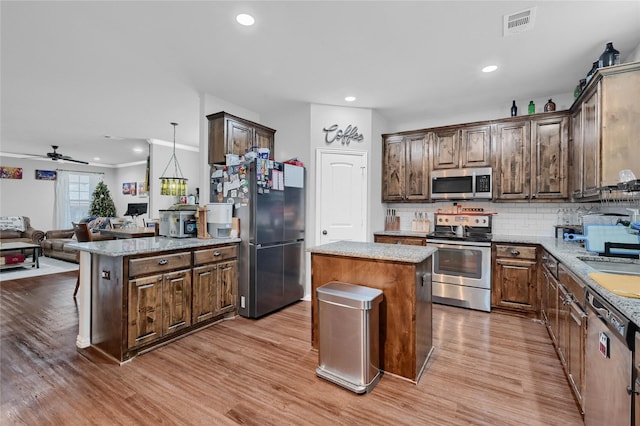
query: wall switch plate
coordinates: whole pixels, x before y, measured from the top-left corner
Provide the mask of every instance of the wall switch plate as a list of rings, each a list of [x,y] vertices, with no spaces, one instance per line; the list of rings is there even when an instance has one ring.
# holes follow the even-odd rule
[[[245,297],[243,296],[241,296],[240,301],[241,308],[245,308],[246,307],[245,304]]]

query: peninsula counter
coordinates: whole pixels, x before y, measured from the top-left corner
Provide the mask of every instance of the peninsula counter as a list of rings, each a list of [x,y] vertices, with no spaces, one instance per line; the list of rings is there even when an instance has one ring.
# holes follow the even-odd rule
[[[80,349],[94,347],[121,362],[154,345],[207,324],[236,309],[238,238],[220,239],[147,237],[140,238],[71,243],[80,253],[78,305],[79,329],[76,345]]]
[[[345,282],[383,290],[383,299],[380,306],[380,359],[381,369],[386,373],[391,373],[417,383],[433,349],[432,336],[432,303],[431,294],[432,254],[438,250],[433,247],[394,245],[389,244],[343,241],[323,245],[308,249],[311,254],[312,314],[312,346],[318,349],[318,308],[316,291],[318,287],[333,281]]]

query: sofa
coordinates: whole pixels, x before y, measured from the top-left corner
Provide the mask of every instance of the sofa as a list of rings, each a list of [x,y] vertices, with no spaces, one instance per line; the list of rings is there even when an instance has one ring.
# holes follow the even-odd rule
[[[14,217],[0,217],[0,243],[17,242],[22,242],[36,244],[40,244],[46,234],[42,231],[36,229],[31,226],[29,217],[23,216],[16,216]]]
[[[42,252],[44,256],[77,263],[79,262],[79,251],[68,246],[69,243],[77,241],[74,234],[74,228],[69,229],[51,230],[46,232],[44,240],[41,242]],[[107,218],[86,218],[80,221],[82,223],[89,223],[92,230],[92,241],[110,240],[114,237],[103,236],[98,231],[110,226]]]

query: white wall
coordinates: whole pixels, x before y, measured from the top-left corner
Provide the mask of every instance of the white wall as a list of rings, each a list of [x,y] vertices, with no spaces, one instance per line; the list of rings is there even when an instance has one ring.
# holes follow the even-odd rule
[[[150,203],[148,195],[141,197],[136,190],[136,195],[123,194],[122,188],[122,184],[128,182],[144,182],[146,173],[146,163],[115,169],[115,184],[109,188],[112,198],[116,206],[116,213],[117,217],[124,217],[129,203]],[[138,225],[143,226],[143,218],[148,218],[148,215],[144,215],[137,218]],[[131,216],[126,219],[132,220]]]
[[[33,159],[23,159],[0,156],[0,166],[11,167],[23,167],[23,178],[19,180],[13,179],[0,179],[0,216],[28,216],[33,227],[44,232],[58,228],[54,222],[55,188],[56,181],[35,180],[35,170],[54,170],[59,169],[103,173],[103,180],[113,196],[116,189],[115,171],[111,168],[85,165],[74,163],[60,163],[45,159],[41,160]]]

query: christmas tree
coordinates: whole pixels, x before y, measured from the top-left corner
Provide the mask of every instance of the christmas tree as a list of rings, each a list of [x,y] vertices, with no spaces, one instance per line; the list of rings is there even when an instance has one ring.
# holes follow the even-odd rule
[[[116,210],[115,205],[111,197],[109,190],[105,184],[101,180],[97,185],[93,193],[91,204],[89,210],[89,215],[96,217],[116,217]]]

